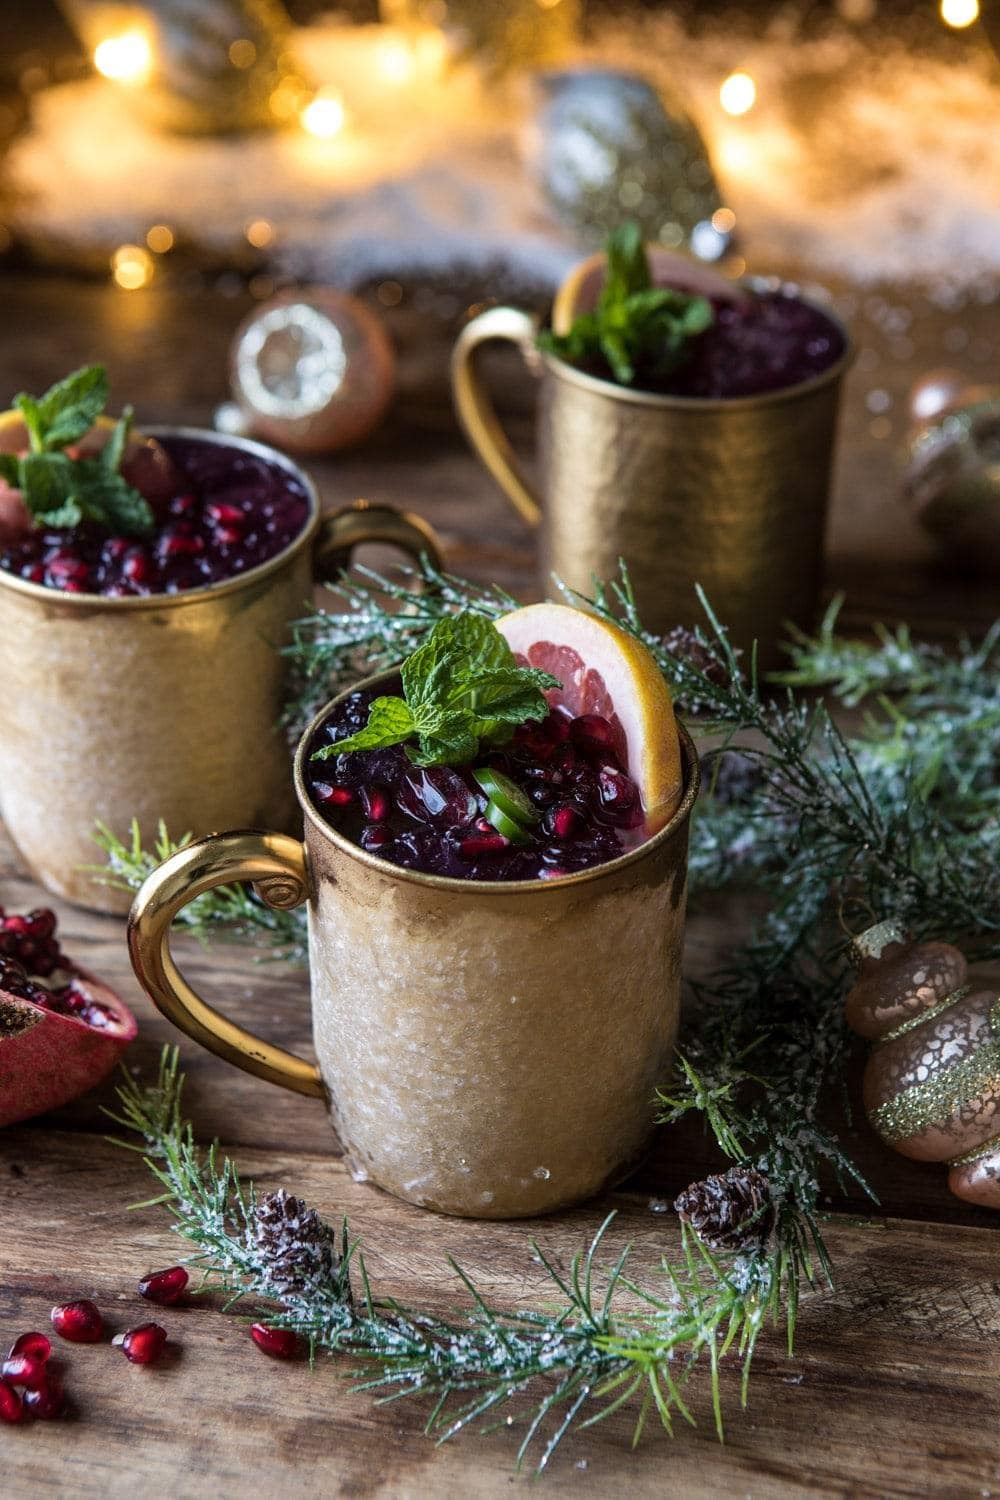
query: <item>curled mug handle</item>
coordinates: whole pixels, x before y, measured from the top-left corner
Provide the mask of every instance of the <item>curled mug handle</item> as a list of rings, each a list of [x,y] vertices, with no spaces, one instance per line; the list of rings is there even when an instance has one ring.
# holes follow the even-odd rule
[[[534,320],[523,311],[503,306],[489,309],[470,321],[462,330],[454,347],[451,360],[452,393],[458,417],[469,442],[522,518],[533,528],[539,525],[542,513],[538,495],[527,479],[501,424],[491,400],[475,368],[474,357],[480,345],[493,340],[512,341],[520,350],[532,373],[539,371],[540,364],[535,344],[536,328]]]
[[[443,562],[439,539],[430,524],[415,513],[402,511],[386,504],[375,504],[361,498],[349,506],[321,516],[313,548],[313,574],[320,582],[335,584],[342,571],[349,567],[353,551],[358,546],[373,542],[393,545],[410,554],[417,565],[425,556],[436,571],[441,572]]]
[[[172,921],[181,909],[210,888],[250,880],[257,894],[270,906],[287,911],[308,900],[310,885],[304,845],[289,836],[250,829],[209,835],[178,850],[149,875],[135,897],[128,921],[128,950],[138,981],[160,1011],[176,1026],[212,1052],[245,1071],[299,1093],[324,1098],[323,1080],[315,1064],[266,1042],[224,1016],[199,997],[182,976],[171,955],[169,941]]]

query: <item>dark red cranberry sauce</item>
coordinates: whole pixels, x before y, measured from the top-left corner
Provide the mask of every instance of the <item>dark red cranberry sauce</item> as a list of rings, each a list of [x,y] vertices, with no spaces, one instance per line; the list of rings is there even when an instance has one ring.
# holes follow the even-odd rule
[[[307,750],[305,777],[314,806],[336,830],[366,850],[398,866],[454,878],[485,881],[551,879],[607,862],[639,844],[644,838],[644,819],[638,787],[627,774],[615,745],[619,738],[606,719],[592,714],[574,718],[559,710],[519,727],[509,743],[476,761],[506,775],[527,795],[540,816],[522,844],[510,842],[485,819],[486,798],[472,775],[472,767],[416,767],[402,746],[348,753],[323,760],[310,759],[313,752],[364,727],[374,692],[360,691],[350,694],[314,733]]]
[[[663,392],[698,398],[733,398],[751,396],[790,387],[814,378],[841,358],[846,344],[838,326],[818,308],[783,292],[751,293],[740,301],[714,303],[715,322],[691,343],[691,358],[662,386]]]
[[[175,493],[166,499],[152,500],[158,529],[149,540],[117,536],[90,522],[64,530],[40,528],[0,553],[0,568],[30,581],[67,592],[120,597],[173,593],[209,586],[259,566],[285,549],[304,528],[309,514],[309,499],[301,481],[279,464],[242,450],[198,438],[165,438],[161,441],[176,469]]]
[[[78,1019],[98,1029],[104,1029],[115,1020],[113,1012],[92,997],[84,982],[72,973],[59,945],[56,934],[57,920],[52,910],[40,909],[24,914],[6,913],[0,907],[0,990],[12,996],[30,1001],[39,1007]]]

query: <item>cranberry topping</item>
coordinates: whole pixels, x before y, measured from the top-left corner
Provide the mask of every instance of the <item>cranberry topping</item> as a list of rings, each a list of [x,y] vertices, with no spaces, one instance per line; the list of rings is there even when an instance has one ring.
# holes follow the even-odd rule
[[[597,713],[574,717],[556,708],[543,721],[521,725],[510,741],[477,761],[514,782],[536,808],[539,818],[519,843],[499,832],[484,816],[488,799],[472,775],[472,767],[414,766],[402,745],[305,761],[305,775],[315,807],[331,825],[362,848],[397,866],[455,878],[492,881],[555,879],[611,860],[637,845],[644,838],[641,796],[619,755],[620,731]],[[309,751],[337,742],[364,726],[373,692],[351,693],[315,732]]]
[[[816,377],[839,359],[844,349],[844,338],[835,323],[817,308],[782,291],[756,293],[736,301],[716,302],[714,324],[691,342],[691,359],[661,386],[662,393],[701,398],[739,398],[787,388]]]
[[[68,529],[40,528],[0,550],[0,568],[29,581],[66,592],[125,597],[179,592],[209,586],[258,566],[284,550],[305,527],[310,505],[303,484],[279,464],[208,440],[168,438],[162,440],[181,484],[174,496],[149,496],[157,520],[157,531],[149,540],[112,536],[90,521]]]

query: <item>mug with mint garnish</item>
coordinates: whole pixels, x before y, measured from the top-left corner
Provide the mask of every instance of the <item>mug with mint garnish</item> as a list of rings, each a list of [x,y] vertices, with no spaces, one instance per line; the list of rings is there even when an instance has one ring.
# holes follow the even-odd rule
[[[841,380],[851,357],[848,335],[827,306],[790,285],[756,277],[736,282],[663,246],[644,245],[637,225],[625,222],[610,236],[606,249],[573,268],[556,294],[549,327],[539,331],[533,318],[511,307],[492,307],[467,324],[454,347],[452,377],[457,412],[470,442],[523,518],[540,531],[542,580],[551,589],[553,575],[587,595],[595,578],[613,577],[624,558],[646,626],[656,632],[696,623],[695,583],[700,583],[726,618],[734,644],[748,650],[756,639],[762,665],[773,664],[787,619],[808,627],[817,601]],[[493,339],[514,342],[539,382],[537,487],[514,453],[475,367],[476,350]]]
[[[322,519],[311,480],[287,458],[262,445],[187,428],[135,428],[129,407],[117,421],[107,416],[108,382],[103,366],[79,369],[39,397],[21,394],[0,418],[0,662],[6,706],[0,731],[0,814],[31,870],[50,891],[99,910],[124,911],[128,898],[94,879],[96,822],[126,839],[134,815],[146,839],[155,840],[159,819],[179,831],[261,822],[293,827],[295,810],[287,748],[278,724],[283,705],[284,662],[279,649],[308,601],[314,580],[332,576],[362,540],[392,540],[415,556],[437,553],[429,527],[385,508],[352,508]]]
[[[697,756],[674,717],[667,686],[645,647],[617,627],[565,606],[535,604],[493,623],[472,613],[445,618],[399,670],[370,680],[328,703],[303,736],[296,757],[296,789],[305,818],[305,842],[246,830],[211,836],[165,860],[140,889],[130,919],[129,947],[137,977],[156,1005],[178,1026],[225,1059],[273,1083],[325,1099],[353,1174],[422,1207],[481,1219],[539,1214],[582,1200],[624,1175],[648,1143],[656,1088],[670,1073],[678,1018],[688,821],[698,784]],[[212,886],[247,879],[272,906],[309,906],[310,972],[316,1064],[264,1042],[206,1005],[178,972],[168,949],[171,923],[182,907]]]

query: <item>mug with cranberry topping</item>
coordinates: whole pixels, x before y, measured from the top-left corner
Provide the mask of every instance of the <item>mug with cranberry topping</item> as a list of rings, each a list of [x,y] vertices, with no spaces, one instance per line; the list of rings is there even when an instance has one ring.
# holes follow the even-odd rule
[[[686,731],[664,722],[664,734],[679,735],[678,786],[661,819],[637,820],[634,787],[612,748],[614,735],[601,716],[550,717],[518,734],[481,766],[420,765],[396,746],[356,754],[353,770],[316,753],[361,727],[379,693],[398,691],[398,678],[386,673],[327,704],[302,738],[296,757],[296,789],[305,817],[305,844],[276,833],[245,831],[212,835],[172,856],[151,875],[136,897],[128,928],[133,967],[148,995],[176,1025],[228,1062],[291,1090],[325,1099],[354,1176],[430,1210],[483,1219],[538,1215],[587,1198],[625,1175],[647,1145],[653,1122],[655,1088],[669,1074],[678,1020],[689,816],[698,788],[698,759]],[[265,902],[284,909],[308,902],[313,1029],[318,1065],[254,1036],[198,998],[169,954],[170,925],[179,910],[211,886],[249,880]]]
[[[83,516],[75,525],[47,524],[45,516],[0,538],[0,666],[6,699],[0,735],[0,814],[34,875],[51,891],[93,909],[124,912],[129,898],[99,883],[87,868],[98,860],[93,835],[98,820],[126,839],[133,816],[146,842],[154,840],[160,818],[175,837],[242,823],[292,828],[296,818],[288,749],[280,727],[286,665],[280,653],[292,621],[305,613],[315,580],[335,577],[356,546],[374,540],[439,559],[434,535],[420,518],[363,502],[322,517],[314,484],[296,464],[263,444],[194,429],[150,427],[141,441],[155,457],[155,473],[127,454],[123,471],[149,498],[154,519],[145,532],[120,534]]]

